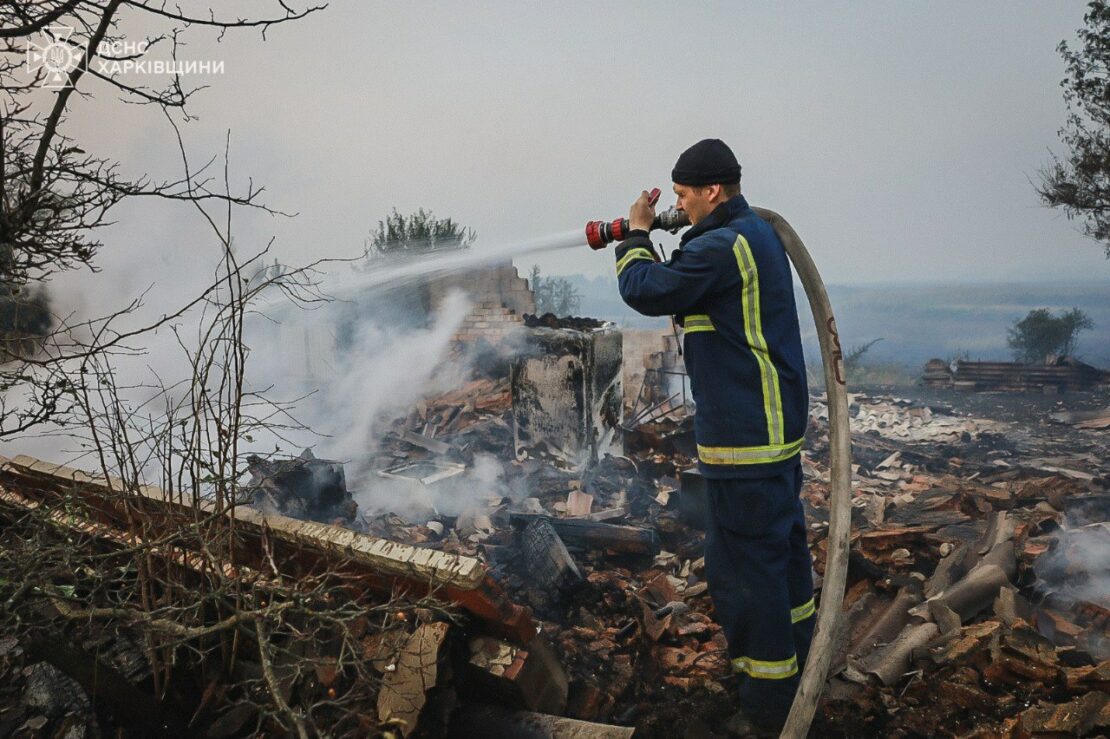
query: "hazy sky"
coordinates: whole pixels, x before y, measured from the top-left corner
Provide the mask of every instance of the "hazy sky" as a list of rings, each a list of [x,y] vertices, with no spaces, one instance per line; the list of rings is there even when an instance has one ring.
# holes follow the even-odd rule
[[[294,25],[271,28],[264,44],[256,31],[229,33],[221,44],[205,29],[191,29],[181,59],[223,59],[225,74],[192,78],[211,87],[197,95],[191,110],[201,118],[184,128],[197,160],[220,151],[226,130],[231,129],[233,178],[265,183],[272,206],[300,213],[295,219],[245,218],[238,240],[248,250],[275,235],[277,253],[288,260],[360,251],[366,232],[394,206],[405,212],[421,206],[474,227],[484,245],[529,239],[622,215],[641,188],[670,186],[669,171],[681,149],[704,137],[720,137],[732,146],[743,166],[743,189],[751,202],[781,211],[803,236],[827,282],[1110,279],[1110,261],[1062,215],[1039,205],[1031,183],[1054,149],[1066,114],[1059,85],[1065,69],[1054,47],[1080,27],[1085,4],[1079,1],[602,3],[373,3],[338,0],[326,10]],[[91,85],[97,99],[76,101],[66,130],[80,137],[86,150],[120,158],[124,171],[174,177],[178,172],[171,130],[156,111],[119,104],[102,86]],[[145,206],[123,210],[103,258],[109,266],[136,258],[172,281],[175,269],[214,249],[195,214],[184,208]],[[602,274],[612,270],[612,256],[583,250],[536,259],[547,272]]]

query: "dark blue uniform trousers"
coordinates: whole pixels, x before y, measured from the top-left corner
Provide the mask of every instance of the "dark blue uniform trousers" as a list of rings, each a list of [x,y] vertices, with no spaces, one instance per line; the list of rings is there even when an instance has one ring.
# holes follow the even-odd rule
[[[757,479],[707,479],[707,525],[705,543],[705,573],[718,620],[727,639],[732,670],[738,675],[740,707],[756,722],[774,724],[782,723],[789,711],[809,648],[815,623],[811,559],[807,543],[803,507],[799,498],[802,482],[801,464],[777,476]]]

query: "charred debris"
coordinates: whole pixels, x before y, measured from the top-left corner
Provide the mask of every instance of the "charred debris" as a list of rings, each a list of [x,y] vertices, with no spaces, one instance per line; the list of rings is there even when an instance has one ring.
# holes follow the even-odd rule
[[[320,459],[250,460],[251,484],[236,517],[239,565],[295,590],[298,579],[343,575],[345,598],[376,616],[347,622],[345,639],[321,639],[297,649],[287,633],[271,686],[290,710],[337,735],[451,736],[724,737],[735,709],[723,635],[713,620],[701,553],[702,479],[696,474],[690,408],[672,335],[631,336],[602,321],[528,316],[490,343],[521,341],[510,355],[494,351],[473,379],[445,395],[425,399],[393,425],[363,465],[373,473],[351,480],[339,462]],[[1020,737],[1095,735],[1110,731],[1110,468],[1104,413],[1065,412],[1024,422],[966,415],[939,401],[927,404],[876,393],[853,395],[853,543],[839,653],[812,731],[815,736],[917,736]],[[63,655],[13,638],[0,638],[0,670],[4,675],[0,734],[19,730],[35,736],[97,736],[114,727],[135,736],[150,728],[128,706],[155,704],[178,733],[215,736],[291,731],[296,722],[250,709],[244,695],[261,684],[259,663],[246,659],[217,680],[186,659],[180,668],[196,673],[155,701],[145,648],[127,624],[84,624],[66,632],[77,646]],[[63,485],[80,485],[90,507],[57,525],[80,527],[102,552],[127,531],[128,518],[94,502],[106,483],[24,457],[0,469],[0,509],[9,521],[14,511],[45,506]],[[824,568],[829,469],[827,413],[822,396],[814,394],[804,459],[806,511],[818,585]],[[363,492],[387,485],[402,499],[394,509],[359,507]],[[151,492],[150,505],[166,523],[186,513]],[[93,666],[112,676],[115,694],[86,677]],[[1107,403],[1102,385],[1090,403]]]

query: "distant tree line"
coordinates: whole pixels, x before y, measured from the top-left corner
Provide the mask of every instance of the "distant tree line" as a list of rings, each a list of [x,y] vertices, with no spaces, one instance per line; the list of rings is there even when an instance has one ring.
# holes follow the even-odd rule
[[[559,277],[543,277],[538,265],[534,265],[530,271],[529,282],[534,294],[536,309],[538,315],[550,313],[563,317],[575,314],[580,308],[581,296],[578,290],[569,280]]]

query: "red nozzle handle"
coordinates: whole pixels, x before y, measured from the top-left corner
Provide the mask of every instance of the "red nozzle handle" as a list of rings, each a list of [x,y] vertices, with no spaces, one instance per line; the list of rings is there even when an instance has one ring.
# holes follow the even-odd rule
[[[588,245],[595,250],[603,249],[609,243],[615,240],[623,240],[627,235],[629,226],[627,220],[618,218],[609,223],[602,221],[591,221],[586,224],[585,232]],[[654,207],[661,194],[661,189],[653,188],[648,195],[648,204]]]

